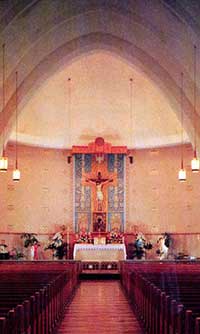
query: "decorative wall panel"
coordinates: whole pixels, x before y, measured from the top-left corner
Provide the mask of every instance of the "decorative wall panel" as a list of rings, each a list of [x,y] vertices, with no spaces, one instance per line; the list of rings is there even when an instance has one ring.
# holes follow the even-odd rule
[[[125,160],[123,154],[110,154],[106,155],[104,161],[98,162],[92,154],[74,154],[74,228],[77,233],[80,229],[85,229],[88,231],[109,231],[114,228],[118,228],[119,230],[124,231],[125,217],[125,188],[124,184],[125,176],[124,178],[125,168],[124,169]]]

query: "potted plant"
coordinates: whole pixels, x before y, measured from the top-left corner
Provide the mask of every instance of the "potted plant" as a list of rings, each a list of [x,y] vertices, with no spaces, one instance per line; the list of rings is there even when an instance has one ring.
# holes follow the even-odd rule
[[[5,240],[1,240],[0,245],[0,260],[5,260],[9,259],[9,253],[7,249],[8,246],[6,245]]]
[[[67,251],[67,244],[63,239],[63,233],[61,232],[57,232],[53,237],[48,243],[47,246],[45,246],[44,250],[51,249],[53,250],[53,257],[56,259],[62,260]]]
[[[15,247],[11,249],[10,254],[10,258],[14,260],[18,260],[24,257],[24,255],[20,250]]]
[[[24,239],[24,247],[27,248],[30,246],[32,246],[36,241],[38,244],[38,239],[36,238],[36,234],[32,233],[24,233],[21,235],[21,239]]]
[[[24,233],[21,235],[21,239],[24,239],[24,246],[25,248],[29,248],[30,250],[30,254],[27,255],[27,256],[30,260],[34,260],[34,255],[35,253],[34,248],[35,250],[35,245],[38,245],[39,243],[38,238],[37,240],[36,234],[32,233]]]

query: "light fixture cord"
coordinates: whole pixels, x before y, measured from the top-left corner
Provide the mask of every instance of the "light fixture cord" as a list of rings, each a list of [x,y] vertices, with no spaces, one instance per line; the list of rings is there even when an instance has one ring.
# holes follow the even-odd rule
[[[180,91],[181,95],[181,167],[183,170],[183,85],[184,75],[182,71],[181,76],[181,93]]]
[[[5,142],[4,144],[5,138],[5,125],[4,123],[5,119],[4,115],[5,107],[5,42],[2,46],[2,64],[3,68],[2,79],[2,119],[3,125],[2,134],[3,150],[3,157],[4,155],[4,148]]]
[[[194,110],[193,108],[194,116],[194,152],[196,156],[196,52],[197,48],[195,44],[194,46],[194,93],[193,91],[194,95]]]
[[[68,81],[68,124],[69,130],[68,128],[69,140],[69,147],[71,144],[71,79],[69,76]]]
[[[16,100],[15,103],[16,101],[15,105],[16,109],[16,116],[15,114],[16,118],[16,146],[15,144],[16,150],[16,169],[18,169],[18,73],[16,70],[16,92],[15,96]]]
[[[133,78],[130,78],[130,126],[131,124],[130,129],[130,145],[132,145],[133,129]]]

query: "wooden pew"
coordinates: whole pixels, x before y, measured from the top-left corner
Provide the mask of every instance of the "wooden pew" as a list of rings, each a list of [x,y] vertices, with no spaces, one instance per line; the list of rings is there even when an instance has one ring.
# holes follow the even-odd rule
[[[78,282],[78,277],[80,269],[80,264],[70,260],[70,263],[48,263],[43,262],[36,265],[31,262],[27,263],[0,263],[0,334],[48,334],[53,332],[61,319],[65,306],[69,301],[70,297]]]
[[[130,263],[121,263],[121,281],[124,288],[134,306],[138,316],[143,323],[147,333],[154,334],[200,334],[199,318],[200,316],[200,263],[166,263],[161,262],[149,263],[133,263],[133,261],[127,261]]]

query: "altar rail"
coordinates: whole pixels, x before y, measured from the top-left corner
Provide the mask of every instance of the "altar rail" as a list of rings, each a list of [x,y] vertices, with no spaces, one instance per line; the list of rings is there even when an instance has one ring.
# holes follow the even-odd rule
[[[118,275],[119,277],[119,262],[113,261],[100,262],[98,261],[82,261],[81,266],[82,266],[82,270],[81,273],[89,275],[98,274],[103,275],[101,274],[112,275]]]
[[[121,275],[122,283],[132,304],[137,314],[145,329],[146,333],[153,334],[200,334],[200,262],[193,263],[155,262],[145,262],[139,263],[130,261],[121,263]]]
[[[57,326],[63,314],[65,306],[69,301],[72,293],[76,286],[78,281],[78,277],[80,270],[80,264],[73,261],[60,263],[52,262],[32,263],[28,262],[18,263],[14,262],[0,262],[0,267],[1,271],[0,276],[0,334],[48,334],[53,332]]]
[[[200,251],[200,233],[170,233],[172,240],[172,246],[169,251],[172,256],[181,252],[187,255],[192,256],[199,257]],[[0,239],[5,239],[5,243],[8,245],[8,250],[10,250],[14,247],[18,248],[21,252],[26,254],[26,250],[23,246],[23,241],[21,237],[22,232],[0,232]],[[48,241],[50,236],[52,236],[55,234],[45,233],[38,233],[37,237],[40,242],[41,247],[39,247],[39,257],[41,260],[44,259],[52,260],[52,254],[51,250],[44,251],[44,248]],[[155,259],[159,257],[156,253],[157,245],[157,241],[159,237],[163,232],[159,233],[144,233],[147,240],[152,242],[153,246],[152,250],[147,252],[147,259]],[[135,233],[124,233],[124,242],[126,246],[127,252],[127,258],[130,259],[132,258],[134,248],[133,247],[133,243],[135,240]],[[67,259],[73,259],[73,250],[76,238],[75,233],[71,232],[67,234],[63,237],[68,244],[68,248]],[[92,237],[98,237],[99,233],[92,232]],[[101,236],[105,236],[108,234],[101,232]]]

